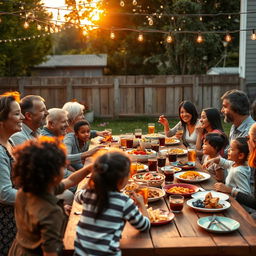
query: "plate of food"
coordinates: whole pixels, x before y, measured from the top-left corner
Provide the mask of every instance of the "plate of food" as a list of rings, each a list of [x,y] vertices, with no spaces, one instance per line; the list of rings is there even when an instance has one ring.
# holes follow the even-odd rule
[[[232,232],[240,228],[240,223],[237,221],[231,218],[220,216],[212,215],[214,216],[203,217],[199,219],[198,218],[197,224],[204,229],[210,232],[217,233],[227,233]]]
[[[177,162],[173,162],[172,165],[179,167],[185,170],[194,169],[196,168],[195,163],[185,161],[181,160]]]
[[[111,135],[108,135],[104,137],[100,140],[100,144],[109,143],[114,143],[119,141],[119,138],[117,137],[115,137]]]
[[[134,149],[128,149],[126,152],[130,155],[131,159],[137,161],[135,160],[142,161],[146,161],[151,157],[155,157],[156,155],[156,151],[149,149],[142,150]]]
[[[131,163],[130,169],[131,171],[131,173],[141,172],[146,171],[148,170],[148,166],[144,164],[135,162],[136,163]]]
[[[204,198],[205,198],[206,195],[210,192],[212,195],[212,197],[217,197],[221,200],[227,200],[225,201],[229,200],[229,195],[227,195],[227,194],[215,191],[200,191],[192,195],[192,197],[197,199]]]
[[[180,180],[185,182],[196,183],[204,181],[210,179],[211,175],[210,174],[205,172],[189,171],[181,171],[183,172],[176,173],[175,172],[174,177]]]
[[[187,150],[186,149],[178,148],[172,148],[174,149],[169,149],[168,152],[170,154],[177,154],[179,156],[186,155],[187,154]]]
[[[169,223],[174,219],[175,215],[173,213],[163,209],[157,208],[159,209],[152,209],[152,207],[151,207],[147,209],[150,221],[152,226],[164,225],[165,224]]]
[[[211,193],[212,192],[208,192],[203,198],[193,198],[187,201],[187,205],[196,210],[203,212],[219,212],[228,209],[231,205],[228,201],[222,200],[221,201],[219,197],[213,197]]]
[[[172,184],[166,185],[165,184],[164,189],[167,194],[177,195],[190,196],[195,193],[199,191],[199,187],[196,186],[191,184],[175,183],[177,184]]]
[[[151,134],[146,134],[144,137],[147,139],[155,139],[164,138],[165,136],[165,135],[158,133],[153,133]]]
[[[179,140],[176,138],[165,138],[165,145],[167,146],[176,145],[180,144],[180,140]]]
[[[163,197],[165,196],[165,191],[159,188],[153,187],[148,187],[148,202],[153,202],[157,201]]]
[[[165,175],[161,174],[162,173],[152,172],[145,172],[147,173],[143,173],[135,174],[132,176],[132,179],[136,182],[147,182],[148,186],[156,187],[161,186],[165,179]]]
[[[174,172],[174,173],[182,171],[182,169],[178,167],[170,165],[167,165],[161,168],[161,170],[162,172],[167,171],[173,170]]]

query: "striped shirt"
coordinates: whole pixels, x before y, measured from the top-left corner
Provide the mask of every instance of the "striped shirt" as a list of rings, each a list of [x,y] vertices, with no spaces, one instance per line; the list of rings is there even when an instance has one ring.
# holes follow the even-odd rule
[[[95,211],[93,207],[95,204],[96,194],[91,190],[80,190],[76,192],[75,198],[76,202],[83,204],[83,211],[78,224],[76,232],[75,247],[75,256],[88,256],[95,255],[99,256],[104,255],[121,255],[120,247],[120,243],[119,243],[126,220],[127,221],[136,228],[141,231],[149,230],[150,226],[150,222],[148,218],[142,215],[133,201],[125,194],[118,192],[110,192],[109,197],[109,208],[103,211],[102,215],[95,220]]]

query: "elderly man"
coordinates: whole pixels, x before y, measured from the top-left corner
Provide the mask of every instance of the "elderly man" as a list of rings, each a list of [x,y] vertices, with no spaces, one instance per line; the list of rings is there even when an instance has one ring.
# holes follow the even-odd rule
[[[248,135],[248,132],[251,126],[255,121],[253,119],[249,114],[250,106],[249,100],[247,96],[243,91],[237,90],[232,90],[228,91],[221,97],[222,101],[222,107],[221,112],[223,113],[224,117],[224,121],[227,122],[232,123],[232,127],[231,128],[229,137],[230,141],[238,137],[244,137]]]
[[[24,97],[23,97],[20,102],[21,111],[25,118],[23,121],[22,127],[22,131],[16,133],[11,136],[12,141],[15,146],[21,144],[26,141],[30,139],[32,139],[36,137],[40,134],[39,128],[43,127],[43,125],[45,125],[48,112],[45,105],[44,100],[41,96],[35,95],[28,95]]]

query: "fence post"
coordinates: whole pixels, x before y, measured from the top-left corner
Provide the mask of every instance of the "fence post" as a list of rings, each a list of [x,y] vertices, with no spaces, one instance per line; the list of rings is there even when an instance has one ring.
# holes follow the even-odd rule
[[[194,75],[193,84],[193,102],[197,107],[198,109],[199,105],[198,107],[199,101],[198,97],[199,93],[199,77],[196,75]]]
[[[120,86],[119,80],[120,79],[116,78],[114,80],[114,117],[119,117],[120,109],[120,89],[119,85]]]
[[[18,81],[18,91],[19,91],[21,96],[23,97],[24,95],[24,83],[25,77],[21,77],[20,79],[19,77],[17,83]]]
[[[73,90],[72,86],[73,82],[73,78],[70,78],[70,79],[66,86],[67,86],[66,92],[67,90],[66,98],[67,102],[73,99]]]

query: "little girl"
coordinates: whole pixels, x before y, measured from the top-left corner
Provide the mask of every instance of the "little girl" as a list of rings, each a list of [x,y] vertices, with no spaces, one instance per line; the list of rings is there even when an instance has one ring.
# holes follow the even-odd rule
[[[208,166],[213,163],[218,164],[222,167],[227,169],[228,174],[225,180],[225,185],[222,183],[216,183],[214,186],[215,190],[231,194],[232,196],[238,191],[249,194],[251,193],[250,182],[250,178],[251,172],[250,168],[246,163],[249,153],[249,149],[247,143],[247,139],[243,137],[239,137],[231,141],[230,147],[228,151],[228,158],[229,160],[219,157],[214,158],[209,160],[205,165]]]
[[[126,185],[129,178],[130,166],[130,160],[124,153],[117,151],[112,151],[99,156],[94,163],[92,174],[87,186],[84,190],[76,191],[75,199],[78,203],[83,204],[83,212],[77,227],[75,243],[75,255],[121,255],[120,246],[119,242],[126,220],[138,230],[143,231],[150,229],[150,223],[147,212],[142,196],[133,194],[133,200],[119,191]],[[138,206],[134,204],[134,200]]]
[[[203,157],[202,162],[205,163],[211,159],[218,157],[220,154],[220,152],[225,145],[226,138],[221,134],[217,133],[208,133],[205,138],[203,145]],[[205,168],[207,169],[207,170],[217,181],[222,182],[224,181],[224,169],[217,164],[214,163]]]
[[[67,133],[64,139],[64,142],[67,148],[67,152],[68,154],[67,158],[71,163],[72,169],[73,167],[75,171],[83,167],[83,163],[86,158],[91,156],[100,148],[102,148],[102,146],[95,147],[91,150],[88,151],[90,143],[90,126],[89,122],[85,120],[77,121],[74,125],[74,133]]]

